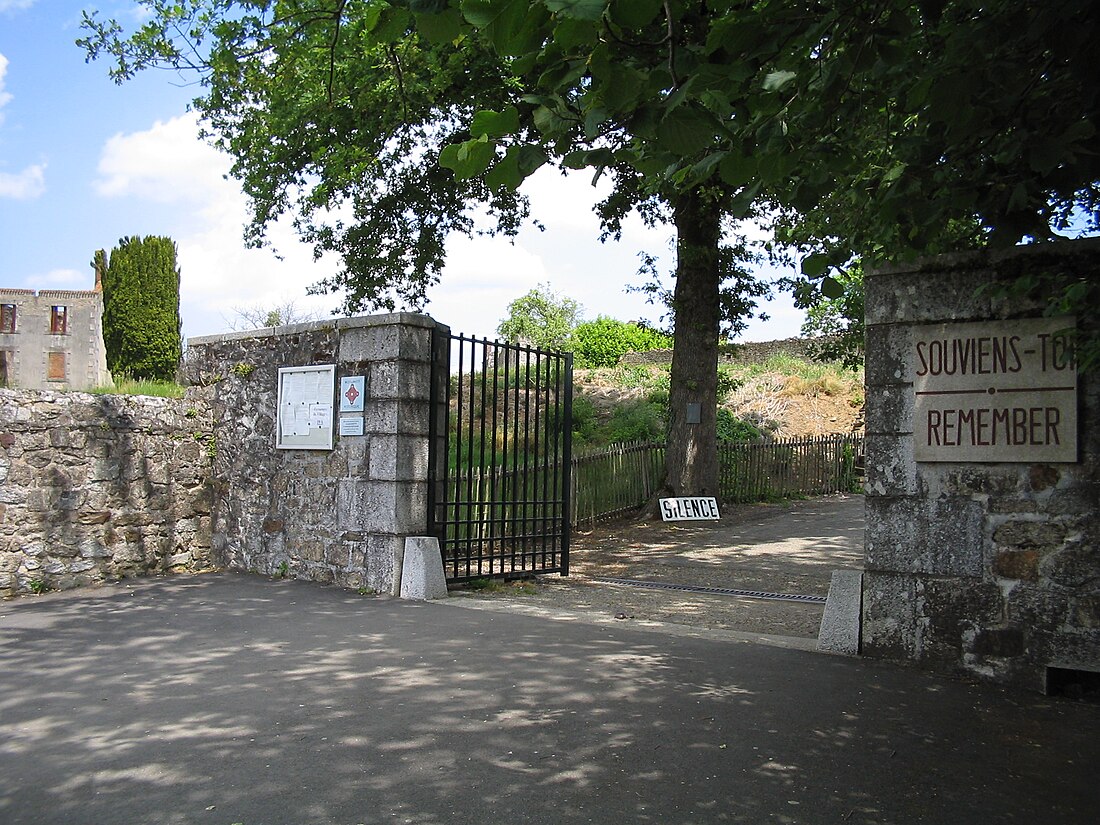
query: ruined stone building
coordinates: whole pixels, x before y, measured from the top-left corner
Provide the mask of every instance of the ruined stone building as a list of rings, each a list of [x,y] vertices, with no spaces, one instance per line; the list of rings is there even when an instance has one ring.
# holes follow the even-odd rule
[[[15,387],[33,389],[89,389],[109,382],[102,328],[103,299],[98,282],[94,290],[40,290],[0,288],[0,387]]]

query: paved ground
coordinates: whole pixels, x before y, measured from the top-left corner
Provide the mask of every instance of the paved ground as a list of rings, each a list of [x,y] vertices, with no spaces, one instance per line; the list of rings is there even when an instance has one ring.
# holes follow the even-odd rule
[[[624,622],[600,624],[459,607],[464,602],[409,603],[308,584],[217,573],[0,603],[0,823],[150,824],[559,823],[1094,823],[1100,806],[1100,708],[945,680],[865,661],[753,644],[671,634]]]
[[[862,495],[836,495],[794,502],[723,507],[723,518],[717,522],[623,522],[600,525],[574,537],[569,577],[541,576],[533,586],[514,586],[498,592],[463,594],[483,607],[499,606],[531,613],[564,612],[586,621],[603,621],[619,616],[632,623],[664,623],[695,630],[734,631],[760,637],[780,637],[778,644],[815,648],[824,604],[769,600],[669,590],[652,590],[600,582],[605,577],[739,590],[826,597],[833,570],[862,568],[864,512]]]

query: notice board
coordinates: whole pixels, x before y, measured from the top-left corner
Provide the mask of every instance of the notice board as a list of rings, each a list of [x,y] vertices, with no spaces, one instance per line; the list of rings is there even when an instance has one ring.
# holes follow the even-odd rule
[[[278,387],[276,449],[298,449],[329,450],[333,449],[333,413],[335,394],[335,364],[279,368]]]

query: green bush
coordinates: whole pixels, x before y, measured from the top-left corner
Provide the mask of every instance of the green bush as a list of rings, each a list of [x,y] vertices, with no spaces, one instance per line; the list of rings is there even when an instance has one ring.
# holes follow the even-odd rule
[[[751,423],[734,415],[730,410],[720,407],[717,411],[716,427],[717,431],[717,441],[722,442],[733,442],[733,443],[750,441],[759,438],[763,435],[762,431]]]
[[[574,444],[582,444],[593,439],[597,431],[598,425],[596,407],[591,400],[583,396],[575,396],[572,405],[572,431]]]
[[[672,347],[672,337],[634,324],[620,321],[601,315],[596,320],[582,323],[576,326],[570,340],[570,346],[574,353],[577,367],[614,366],[626,352],[639,352]]]
[[[638,401],[616,407],[607,428],[609,443],[636,441],[654,441],[663,442],[666,436],[667,424],[663,409],[658,405],[648,401]]]

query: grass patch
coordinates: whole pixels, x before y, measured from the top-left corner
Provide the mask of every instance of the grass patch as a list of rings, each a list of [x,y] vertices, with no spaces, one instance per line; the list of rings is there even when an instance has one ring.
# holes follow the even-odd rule
[[[91,394],[106,395],[130,395],[178,398],[184,395],[186,388],[182,385],[172,382],[147,381],[122,378],[109,385],[104,385],[90,390]]]

